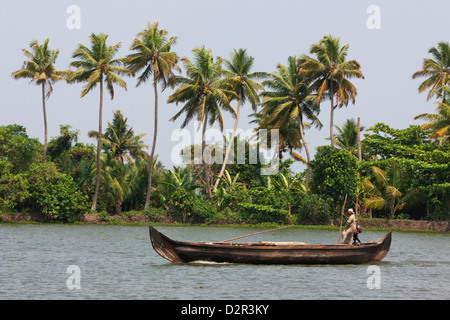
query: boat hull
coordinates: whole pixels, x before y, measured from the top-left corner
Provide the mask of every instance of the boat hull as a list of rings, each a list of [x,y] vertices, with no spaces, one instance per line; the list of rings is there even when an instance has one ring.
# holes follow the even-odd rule
[[[366,243],[359,245],[310,245],[299,243],[255,242],[211,242],[183,241],[173,240],[169,238],[150,226],[150,236],[152,245],[156,252],[164,258],[174,263],[185,263],[197,261],[223,262],[232,263],[259,264],[358,264],[382,260],[387,254],[390,248],[391,240],[391,232],[387,233],[384,237],[375,242]]]

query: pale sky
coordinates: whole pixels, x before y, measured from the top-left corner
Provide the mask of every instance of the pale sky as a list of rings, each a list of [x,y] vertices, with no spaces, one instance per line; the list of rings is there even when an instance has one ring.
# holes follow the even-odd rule
[[[72,54],[79,43],[89,45],[88,37],[92,32],[109,34],[108,44],[123,43],[118,56],[126,56],[134,37],[150,22],[159,21],[159,26],[179,39],[173,49],[181,57],[192,58],[192,49],[204,45],[212,50],[214,55],[228,58],[233,49],[244,48],[255,58],[254,71],[274,72],[278,63],[286,64],[288,56],[309,54],[310,45],[328,34],[341,38],[341,44],[350,43],[348,58],[360,61],[365,80],[353,80],[358,90],[356,104],[335,111],[335,124],[340,126],[349,118],[361,117],[361,124],[367,128],[377,122],[383,122],[394,128],[405,128],[412,124],[423,124],[412,118],[421,113],[435,111],[436,104],[426,100],[426,93],[419,94],[417,89],[421,80],[411,78],[412,74],[421,68],[424,57],[430,57],[427,51],[441,41],[450,41],[450,0],[408,1],[393,0],[383,1],[349,0],[345,1],[245,0],[213,1],[199,0],[137,1],[104,1],[58,0],[26,1],[16,0],[2,3],[0,14],[0,31],[2,42],[0,65],[0,126],[16,123],[26,127],[29,136],[44,140],[41,90],[27,80],[12,80],[10,73],[22,67],[25,57],[21,50],[35,39],[42,43],[48,36],[50,48],[61,50],[56,65],[56,69],[68,69]],[[68,84],[61,82],[54,85],[54,91],[47,103],[49,137],[59,135],[59,124],[69,124],[80,131],[79,139],[83,142],[96,143],[86,135],[89,130],[98,130],[99,88],[80,99],[82,84]],[[136,78],[126,78],[128,90],[116,88],[114,101],[105,94],[103,118],[104,127],[112,118],[113,110],[120,109],[127,117],[136,134],[147,133],[144,139],[146,144],[151,144],[153,131],[153,89],[150,82],[136,88]],[[160,97],[160,122],[156,153],[167,168],[172,168],[171,150],[179,143],[170,139],[171,134],[180,127],[182,119],[173,123],[168,120],[182,107],[165,103],[173,90],[167,89]],[[310,129],[305,133],[312,155],[318,146],[329,144],[325,138],[329,136],[329,100],[322,103],[319,117],[323,124],[322,130]],[[71,4],[80,7],[80,29],[69,29],[66,24],[70,15],[66,11]],[[380,29],[369,29],[366,23],[373,13],[366,13],[369,5],[377,5],[380,10]],[[251,110],[250,105],[244,105],[239,127],[248,130]],[[227,116],[224,128],[232,129],[235,120]],[[195,127],[192,123],[187,127],[194,135]],[[303,170],[303,166],[295,166],[296,170]]]

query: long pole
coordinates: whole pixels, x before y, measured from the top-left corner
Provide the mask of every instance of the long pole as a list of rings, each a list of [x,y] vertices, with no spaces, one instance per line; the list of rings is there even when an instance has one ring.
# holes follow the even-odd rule
[[[346,205],[347,197],[347,193],[345,196],[344,205],[342,206],[341,217],[340,228],[338,240],[338,244],[340,243],[341,233],[343,219],[345,206]]]
[[[268,230],[258,232],[234,238],[232,238],[221,242],[227,242],[242,238],[254,235],[268,232],[273,231],[274,231],[290,227],[292,226],[290,225],[286,226],[285,226]]]

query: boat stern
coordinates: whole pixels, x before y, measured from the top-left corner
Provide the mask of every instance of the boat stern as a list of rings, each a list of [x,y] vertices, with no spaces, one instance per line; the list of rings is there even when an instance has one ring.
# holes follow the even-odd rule
[[[380,246],[373,260],[376,261],[381,261],[388,253],[390,249],[392,237],[392,232],[390,231],[383,237],[376,242],[380,242]]]

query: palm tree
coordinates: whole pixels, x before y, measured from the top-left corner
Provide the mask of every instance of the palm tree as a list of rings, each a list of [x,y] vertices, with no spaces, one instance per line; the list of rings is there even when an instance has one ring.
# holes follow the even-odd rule
[[[134,163],[128,163],[124,164],[103,153],[101,161],[103,162],[101,179],[102,183],[102,197],[103,197],[110,202],[114,203],[115,210],[115,214],[119,215],[121,212],[123,203],[130,194],[132,190],[131,186],[132,186],[137,176],[137,170]]]
[[[405,175],[403,168],[401,167],[394,160],[388,165],[387,171],[375,166],[372,166],[372,170],[375,180],[375,185],[368,179],[362,181],[363,188],[366,195],[365,206],[368,209],[372,209],[389,210],[389,215],[390,219],[395,219],[395,213],[405,207],[406,205],[420,202],[423,198],[423,194],[421,192],[414,190],[409,190],[403,193],[400,189],[404,189]]]
[[[358,150],[358,131],[357,122],[353,119],[347,119],[342,128],[335,126],[335,127],[339,134],[335,134],[335,142],[337,146],[341,149],[346,150],[357,156]],[[364,131],[364,127],[360,127],[360,131]]]
[[[450,46],[448,42],[439,42],[436,49],[435,47],[430,48],[428,52],[432,55],[432,59],[426,58],[424,59],[422,69],[414,73],[412,77],[414,79],[418,77],[428,77],[419,87],[419,92],[422,92],[430,88],[427,98],[428,101],[434,94],[443,92],[443,89],[448,82],[450,75]]]
[[[438,113],[434,114],[428,113],[421,114],[415,117],[414,120],[420,119],[429,120],[430,122],[426,123],[421,126],[421,129],[426,130],[431,129],[434,131],[430,138],[439,139],[439,143],[441,146],[443,141],[447,141],[450,142],[450,87],[444,85],[442,95],[441,93],[437,93],[439,97],[442,97],[442,102],[437,102],[438,106],[437,109]]]
[[[267,74],[259,72],[250,73],[254,61],[254,57],[249,57],[245,49],[240,49],[238,50],[234,50],[234,54],[232,55],[231,60],[225,60],[225,66],[226,66],[224,82],[231,87],[231,89],[238,95],[237,102],[236,117],[232,134],[226,150],[224,160],[219,174],[215,184],[216,189],[220,181],[219,178],[223,176],[230,151],[234,139],[238,124],[240,115],[241,104],[249,101],[254,111],[256,111],[257,105],[259,102],[258,90],[264,90],[263,86],[254,80],[255,79],[264,77]]]
[[[125,118],[119,109],[114,112],[112,123],[108,121],[108,125],[102,137],[102,148],[107,152],[112,153],[117,161],[124,163],[124,158],[130,163],[134,159],[147,156],[146,152],[141,149],[149,147],[141,140],[146,134],[140,134],[135,136],[133,128],[128,126],[126,116]],[[89,137],[94,137],[98,139],[98,131],[91,131],[88,133]]]
[[[54,65],[59,53],[58,49],[54,50],[50,50],[48,46],[49,40],[48,37],[41,46],[36,39],[29,44],[31,52],[25,49],[21,49],[29,60],[24,61],[23,68],[16,71],[10,75],[15,79],[27,78],[37,85],[40,85],[42,89],[42,99],[44,122],[44,144],[43,157],[42,161],[45,163],[48,143],[48,134],[46,108],[45,100],[49,98],[53,90],[52,84],[60,80],[64,79],[68,72],[68,70],[56,70]]]
[[[305,78],[307,82],[311,84],[311,89],[316,91],[318,104],[326,98],[330,98],[331,103],[330,114],[330,134],[331,146],[335,145],[334,135],[333,131],[334,125],[334,110],[339,107],[347,106],[350,100],[354,105],[357,91],[355,86],[347,79],[354,78],[365,78],[360,70],[361,66],[356,60],[345,61],[348,53],[349,43],[341,47],[339,38],[334,38],[330,35],[326,35],[319,43],[315,43],[311,46],[310,53],[316,55],[317,59],[312,58],[304,54],[300,57],[299,61],[301,65],[300,75]]]
[[[152,183],[153,161],[156,145],[158,126],[158,93],[157,84],[160,83],[163,91],[169,83],[171,87],[175,78],[172,69],[181,70],[177,64],[179,59],[176,53],[170,51],[172,46],[176,43],[177,37],[167,38],[168,32],[163,29],[158,29],[158,22],[149,25],[146,29],[138,34],[131,47],[131,50],[136,52],[128,55],[126,63],[129,69],[129,74],[135,75],[136,72],[143,70],[141,74],[138,78],[137,87],[146,81],[153,75],[153,85],[155,98],[154,107],[155,116],[154,119],[154,130],[152,148],[149,160],[148,184],[146,196],[145,208],[148,208],[152,191]]]
[[[270,123],[270,114],[267,114],[263,111],[251,114],[255,119],[249,122],[258,124],[255,130],[259,135],[263,134],[261,130],[266,130],[266,137],[262,137],[262,141],[267,141],[267,145],[265,147],[272,148],[272,139],[270,135],[272,129],[278,130],[278,157],[282,160],[284,152],[288,152],[297,161],[307,164],[307,160],[294,150],[297,149],[301,149],[303,146],[297,119],[291,119],[286,123]],[[303,130],[310,128],[311,124],[308,122],[303,122]]]
[[[222,60],[219,56],[215,62],[211,51],[204,47],[194,49],[194,63],[185,57],[182,61],[187,71],[187,77],[178,77],[177,82],[180,86],[168,99],[168,103],[185,103],[179,112],[172,117],[171,121],[176,121],[184,112],[186,116],[180,128],[184,128],[195,116],[201,124],[203,121],[202,138],[202,160],[205,179],[205,184],[207,195],[212,196],[206,159],[203,155],[206,146],[205,141],[205,135],[207,124],[212,125],[218,120],[221,129],[223,130],[223,121],[221,108],[230,113],[236,114],[230,104],[230,99],[237,97],[233,90],[224,89],[224,83],[219,81],[223,75]]]
[[[96,186],[91,210],[96,211],[100,180],[100,157],[102,138],[102,123],[103,101],[103,84],[104,82],[112,100],[114,97],[114,85],[118,85],[126,90],[126,82],[119,76],[129,71],[123,66],[124,62],[124,58],[113,59],[121,45],[120,42],[112,46],[107,46],[106,41],[109,35],[101,34],[96,35],[93,32],[90,36],[91,48],[79,44],[77,49],[73,53],[72,58],[76,59],[69,64],[73,67],[79,68],[70,74],[70,82],[84,82],[86,84],[80,96],[83,97],[99,84],[100,88],[99,119],[99,126],[97,144],[96,175]]]
[[[292,56],[288,58],[288,67],[278,63],[277,72],[269,74],[270,79],[263,82],[263,85],[269,89],[261,93],[264,98],[262,103],[263,111],[268,117],[267,124],[272,125],[278,125],[279,128],[286,127],[292,121],[296,121],[298,126],[301,140],[307,156],[307,168],[306,185],[307,189],[311,174],[310,161],[310,155],[304,133],[304,122],[305,118],[309,119],[320,128],[321,124],[316,116],[319,112],[319,107],[305,82],[303,77],[299,76],[300,65],[296,59]]]
[[[294,176],[288,173],[277,172],[279,173],[275,176],[267,176],[267,189],[276,191],[279,196],[283,197],[286,202],[288,209],[289,215],[291,215],[291,208],[293,203],[295,203],[294,198],[298,196],[299,193],[306,191],[306,187],[300,179],[298,174]]]

